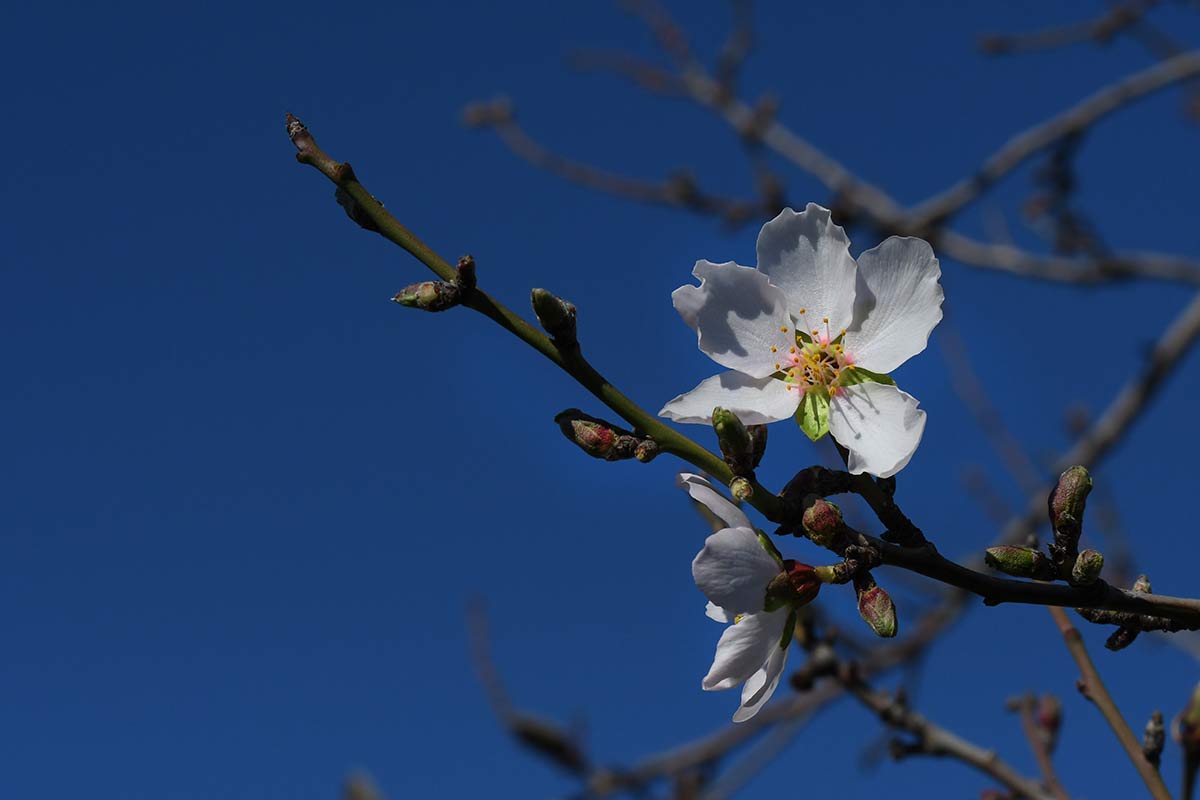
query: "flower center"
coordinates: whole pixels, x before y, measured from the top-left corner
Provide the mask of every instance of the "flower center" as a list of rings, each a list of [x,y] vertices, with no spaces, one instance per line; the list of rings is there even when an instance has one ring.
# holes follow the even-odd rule
[[[843,342],[846,331],[841,329],[835,337],[830,329],[828,318],[823,318],[820,325],[810,325],[812,321],[807,319],[806,309],[799,310],[799,322],[794,321],[794,328],[780,328],[785,332],[794,329],[795,343],[787,352],[781,354],[775,346],[771,347],[772,353],[780,357],[775,365],[776,371],[773,377],[784,382],[789,391],[796,391],[802,395],[811,388],[820,387],[828,393],[833,394],[842,370],[852,365],[854,360],[852,355],[844,349]]]

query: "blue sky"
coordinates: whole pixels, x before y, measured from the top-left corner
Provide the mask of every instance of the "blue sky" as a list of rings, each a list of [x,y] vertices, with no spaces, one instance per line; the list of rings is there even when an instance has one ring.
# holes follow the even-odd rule
[[[588,460],[560,439],[551,418],[567,406],[603,412],[585,392],[477,314],[422,315],[387,302],[400,287],[426,277],[420,264],[345,220],[324,178],[294,163],[282,116],[292,111],[402,220],[449,259],[473,252],[483,287],[518,310],[536,285],[576,301],[586,354],[618,386],[651,410],[713,371],[668,302],[696,259],[753,261],[755,225],[729,233],[710,220],[597,195],[535,171],[457,120],[465,102],[508,92],[530,132],[567,154],[650,179],[687,166],[710,188],[745,194],[751,174],[732,133],[702,111],[563,65],[574,47],[622,47],[654,57],[650,37],[612,4],[223,4],[26,4],[10,11],[0,51],[7,87],[4,286],[0,314],[7,393],[0,544],[0,738],[5,796],[149,798],[332,798],[347,770],[367,769],[389,797],[561,796],[574,784],[513,745],[492,716],[468,655],[467,602],[487,600],[496,662],[517,705],[582,727],[596,759],[621,764],[724,725],[737,697],[698,690],[721,629],[705,617],[688,566],[707,531],[672,484],[678,461],[608,464]],[[1150,59],[1132,42],[994,60],[976,54],[976,35],[1080,19],[1102,11],[1102,3],[763,3],[756,9],[760,49],[745,71],[746,93],[777,92],[785,121],[905,202],[916,201],[961,176],[1009,136]],[[979,273],[944,260],[947,309],[1003,418],[1037,457],[1063,449],[1062,409],[1079,404],[1098,412],[1189,294],[1176,286],[1129,284],[1085,292]],[[1059,767],[1070,790],[1089,796],[1137,794],[1140,787],[1095,711],[1074,694],[1074,670],[1041,608],[977,608],[933,651],[920,676],[919,709],[961,734],[993,745],[1028,773],[1035,767],[1003,698],[1029,690],[1058,692],[1067,706]],[[1080,205],[1117,248],[1195,252],[1196,125],[1183,120],[1178,90],[1154,97],[1105,121],[1083,143]],[[1193,353],[1097,478],[1116,499],[1139,559],[1161,593],[1196,595],[1190,515],[1200,364]],[[1022,502],[953,393],[936,333],[931,349],[896,375],[930,414],[925,442],[900,479],[900,499],[946,554],[967,557],[995,535],[960,476],[982,468],[1008,503]],[[938,787],[945,796],[976,795],[986,782],[950,762],[884,764],[860,773],[860,753],[880,732],[866,711],[844,703],[821,715],[745,794],[759,797],[782,785],[858,798]],[[1102,651],[1103,631],[1084,631],[1135,729],[1156,706],[1172,714],[1200,675],[1191,656],[1149,639],[1118,655]],[[1021,169],[961,223],[977,235],[1001,212],[1019,242],[1037,244],[1017,213],[1032,173]],[[771,486],[830,454],[781,425],[760,475]],[[720,45],[728,20],[725,4],[674,4],[706,53]],[[830,199],[815,182],[785,171],[793,203]],[[1161,17],[1183,41],[1198,41],[1200,24],[1182,8]],[[836,614],[851,610],[849,591],[822,596]],[[821,558],[808,544],[786,542],[788,556]]]

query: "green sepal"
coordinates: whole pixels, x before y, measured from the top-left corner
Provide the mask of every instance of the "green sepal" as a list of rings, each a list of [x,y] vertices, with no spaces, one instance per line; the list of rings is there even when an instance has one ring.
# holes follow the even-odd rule
[[[834,385],[839,386],[851,386],[867,382],[874,382],[882,384],[896,386],[895,381],[888,375],[871,371],[858,366],[848,366],[841,371]]]
[[[794,608],[788,617],[780,642],[780,649],[786,649],[791,642],[794,635],[794,631],[798,616],[797,612]]]
[[[813,441],[817,441],[828,432],[828,423],[830,399],[824,387],[813,386],[806,391],[795,414],[795,418],[802,431]]]
[[[782,568],[783,564],[783,559],[782,555],[773,542],[767,535],[760,531],[756,531],[756,535],[759,542],[763,548]]]

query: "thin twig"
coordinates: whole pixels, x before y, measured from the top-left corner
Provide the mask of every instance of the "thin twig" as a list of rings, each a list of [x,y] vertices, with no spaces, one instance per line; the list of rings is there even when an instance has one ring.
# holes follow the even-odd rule
[[[1171,796],[1157,770],[1146,760],[1140,743],[1120,713],[1088,654],[1079,632],[1061,609],[1051,608],[1050,612],[1070,652],[1081,672],[1081,690],[1097,707],[1105,718],[1153,797],[1157,800],[1171,800]]]
[[[917,227],[946,219],[966,205],[1034,154],[1067,136],[1085,129],[1104,117],[1140,98],[1200,74],[1200,52],[1190,51],[1162,61],[1099,90],[1070,108],[1018,134],[985,160],[972,175],[921,203],[912,210],[913,224]]]
[[[1135,1],[1115,4],[1103,14],[1093,19],[1023,33],[1009,34],[994,34],[981,37],[979,44],[981,50],[990,55],[1003,55],[1058,48],[1084,42],[1107,43],[1120,33],[1140,22],[1143,16],[1157,4],[1158,0],[1133,0]]]

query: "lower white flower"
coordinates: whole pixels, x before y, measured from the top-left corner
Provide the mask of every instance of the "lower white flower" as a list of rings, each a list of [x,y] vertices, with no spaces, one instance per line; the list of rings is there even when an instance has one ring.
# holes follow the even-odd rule
[[[734,723],[751,719],[775,692],[785,666],[795,620],[795,608],[815,597],[820,585],[809,566],[783,560],[768,539],[757,532],[745,514],[697,474],[681,473],[678,483],[728,526],[709,536],[692,564],[693,579],[709,600],[705,614],[720,622],[731,623],[720,638],[713,663],[702,681],[703,690],[724,690],[743,683],[741,705],[733,717]]]

